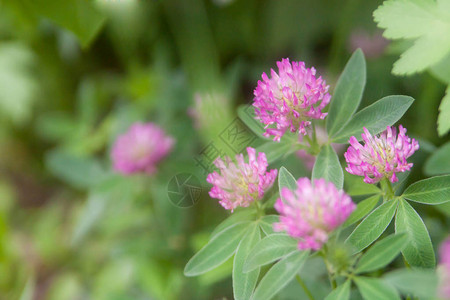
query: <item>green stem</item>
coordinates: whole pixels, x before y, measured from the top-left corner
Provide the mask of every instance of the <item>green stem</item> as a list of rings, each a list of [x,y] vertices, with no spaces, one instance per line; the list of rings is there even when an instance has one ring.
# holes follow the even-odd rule
[[[321,250],[320,250],[319,254],[324,260],[324,262],[326,266],[329,279],[331,285],[333,290],[337,287],[337,285],[336,281],[332,275],[332,271],[331,273],[332,268],[331,268],[329,263],[326,257],[326,250],[327,252],[326,246]]]
[[[305,135],[303,136],[306,141],[308,142],[311,147],[312,147],[314,143],[313,142],[309,136],[307,135]]]
[[[305,135],[304,138],[309,144],[310,146],[309,153],[315,156],[317,156],[320,151],[320,146],[317,142],[315,135],[312,140],[308,135]]]
[[[313,133],[313,140],[314,144],[318,144],[317,142],[317,138],[315,125],[313,121],[312,125]]]
[[[336,289],[337,285],[336,281],[333,276],[332,276],[330,272],[328,272],[329,280],[333,290]]]
[[[261,204],[257,201],[254,202],[256,207],[257,213],[257,217],[258,219],[263,216],[265,215],[265,211]]]
[[[395,197],[395,193],[392,186],[390,181],[386,178],[384,178],[380,183],[382,189],[384,193],[384,201],[382,202],[393,199]]]
[[[407,269],[411,269],[411,267],[409,263],[408,263],[404,257],[403,258],[403,259],[405,266]]]
[[[296,279],[297,281],[304,290],[305,293],[310,300],[314,300],[314,298],[312,294],[307,287],[299,275],[296,275]]]

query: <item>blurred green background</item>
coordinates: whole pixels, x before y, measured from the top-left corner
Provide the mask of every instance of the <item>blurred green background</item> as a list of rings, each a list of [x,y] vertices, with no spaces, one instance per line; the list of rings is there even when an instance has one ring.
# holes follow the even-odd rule
[[[438,138],[436,127],[438,106],[446,87],[427,73],[408,77],[396,77],[391,74],[392,65],[405,46],[383,40],[371,14],[383,2],[373,0],[317,1],[269,0],[0,0],[0,299],[232,299],[230,262],[214,271],[196,278],[187,278],[182,274],[185,263],[208,239],[213,228],[229,214],[207,195],[206,172],[196,160],[209,143],[225,147],[218,135],[236,118],[236,106],[251,103],[253,90],[263,71],[268,72],[283,57],[305,61],[308,67],[315,66],[331,87],[331,92],[340,72],[353,51],[360,46],[367,58],[368,80],[362,107],[386,95],[403,93],[417,99],[401,122],[421,144],[421,149],[414,157],[415,166],[409,180],[423,177],[422,168],[425,159],[448,138]],[[112,171],[109,153],[113,140],[134,121],[155,122],[176,139],[176,145],[170,156],[160,164],[156,175],[124,177]],[[188,208],[177,207],[168,200],[167,187],[171,177],[183,172],[194,174],[204,187],[197,204]],[[448,217],[448,207],[419,207],[433,239],[440,242]],[[300,159],[294,155],[287,159],[295,176],[309,174]],[[280,299],[294,299],[301,293],[294,287],[289,287],[280,295]]]

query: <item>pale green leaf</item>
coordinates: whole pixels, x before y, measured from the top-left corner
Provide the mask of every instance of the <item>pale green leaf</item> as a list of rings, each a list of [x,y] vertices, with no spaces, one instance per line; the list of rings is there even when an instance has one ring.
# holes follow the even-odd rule
[[[266,300],[270,299],[286,286],[295,276],[300,270],[308,256],[310,252],[306,251],[295,251],[275,264],[265,275],[261,280],[253,295],[251,299],[254,300]]]
[[[450,53],[450,12],[446,9],[448,5],[446,1],[414,0],[407,1],[403,0],[390,0],[384,2],[374,13],[375,20],[378,24],[378,26],[385,29],[384,36],[393,39],[416,39],[411,47],[403,53],[398,61],[394,64],[393,73],[401,75],[410,74],[422,71],[437,64],[444,59]]]
[[[260,146],[256,147],[256,151],[259,152],[264,152],[266,155],[268,163],[270,164],[275,162],[282,158],[283,158],[296,151],[299,150],[298,147],[295,146],[291,140],[287,139],[280,142],[278,142],[270,141],[265,143]]]
[[[342,226],[345,227],[349,226],[355,223],[364,217],[369,213],[371,212],[373,208],[377,205],[378,201],[379,201],[380,195],[374,195],[358,203],[356,208]]]
[[[362,98],[363,93],[366,81],[366,67],[364,55],[361,49],[357,49],[347,63],[336,85],[330,104],[330,106],[326,120],[327,122],[327,132],[329,136],[333,136],[338,130],[348,122],[358,107]]]
[[[21,293],[19,300],[31,300],[34,298],[33,295],[35,291],[35,282],[33,278],[29,278],[27,281],[25,286],[22,292]]]
[[[268,198],[264,203],[262,206],[263,209],[268,209],[272,208],[277,200],[280,196],[278,190],[273,190],[272,195],[268,197]]]
[[[419,215],[407,201],[401,199],[399,203],[398,209],[395,220],[395,229],[396,233],[405,232],[408,236],[408,243],[402,251],[404,257],[411,266],[426,268],[433,268],[435,265],[435,256],[431,240],[426,227]]]
[[[385,2],[375,10],[374,15],[375,22],[377,22],[379,27],[385,29],[384,34],[385,37],[390,39],[413,38],[419,37],[427,33],[429,29],[435,21],[435,16],[433,12],[433,2],[425,0],[414,0],[410,1],[398,0],[390,0]]]
[[[450,84],[450,52],[446,57],[437,64],[436,64],[429,69],[430,73],[445,84]]]
[[[398,201],[396,200],[391,200],[384,203],[367,216],[355,229],[346,240],[346,243],[354,247],[355,253],[360,252],[372,243],[385,231],[387,227],[390,223],[395,213],[397,207]]]
[[[325,299],[326,300],[348,300],[350,297],[350,292],[351,282],[352,281],[348,280],[347,281],[332,291]]]
[[[243,267],[246,260],[250,252],[253,248],[259,241],[261,237],[260,234],[260,230],[258,224],[254,223],[247,231],[244,237],[241,241],[236,252],[234,259],[232,276],[233,286],[233,291],[234,299],[238,300],[241,299],[245,300],[250,298],[256,285],[260,270],[258,267],[250,272],[246,273],[243,272]]]
[[[72,0],[60,1],[54,0],[50,1],[46,0],[24,0],[33,11],[36,14],[47,18],[59,25],[71,31],[78,39],[83,47],[85,48],[89,46],[97,35],[102,27],[106,19],[96,8],[91,1],[79,0]]]
[[[338,189],[342,189],[344,180],[344,174],[337,155],[333,148],[329,145],[322,146],[322,148],[315,162],[312,172],[312,179],[318,179],[323,178],[328,182],[332,182]]]
[[[385,299],[394,300],[401,299],[396,289],[382,279],[377,278],[359,277],[355,277],[354,280],[358,288],[362,295],[365,300],[378,300]]]
[[[403,248],[408,238],[406,234],[398,234],[394,235],[391,235],[377,242],[362,256],[357,265],[355,273],[361,273],[374,271],[383,267],[390,263],[400,252]]]
[[[438,7],[439,11],[443,13],[444,15],[446,14],[449,18],[450,16],[450,1],[448,0],[437,0]]]
[[[12,42],[3,42],[0,46],[0,117],[3,119],[9,119],[18,124],[22,124],[30,118],[31,114],[32,105],[35,99],[38,88],[38,81],[31,71],[35,63],[35,58],[33,52],[27,46],[20,43]]]
[[[104,193],[89,193],[87,201],[82,210],[81,213],[76,221],[73,232],[71,240],[71,245],[76,246],[81,242],[93,227],[95,223],[99,221],[104,213],[107,206],[109,195]]]
[[[104,180],[107,175],[98,161],[94,159],[86,157],[82,157],[60,150],[53,150],[46,154],[45,161],[46,165],[50,172],[62,180],[75,187],[82,189],[91,187]]]
[[[294,177],[285,167],[281,167],[279,171],[278,178],[279,191],[281,192],[282,188],[286,187],[291,190],[296,190],[297,188],[297,182]]]
[[[297,250],[297,241],[291,237],[285,234],[272,234],[274,235],[269,235],[261,240],[252,250],[245,263],[243,268],[244,272],[248,272],[253,270],[259,267],[273,262]]]
[[[450,51],[450,24],[446,24],[446,26],[435,26],[434,28],[430,28],[430,33],[416,40],[413,46],[407,50],[401,55],[399,60],[395,62],[392,70],[393,74],[402,75],[407,75],[422,71],[434,65],[444,58]]]
[[[196,276],[207,272],[219,266],[232,256],[235,252],[242,238],[251,222],[241,222],[225,229],[216,235],[197,253],[193,256],[185,266],[184,273],[187,276]]]
[[[260,227],[262,230],[266,235],[270,235],[275,233],[273,229],[273,223],[278,222],[279,222],[279,215],[267,215],[263,217],[262,217],[259,222]]]
[[[414,99],[408,96],[394,95],[385,97],[366,107],[354,115],[352,119],[333,137],[333,142],[340,143],[347,143],[350,136],[355,136],[358,140],[362,139],[361,134],[363,131],[363,127],[367,128],[371,134],[375,135],[385,130],[387,126],[391,126],[401,118],[411,105],[413,103]]]
[[[385,280],[391,284],[399,290],[402,294],[407,295],[411,294],[422,299],[434,299],[436,292],[438,283],[438,279],[437,274],[435,270],[415,269],[404,269],[400,270],[397,270],[387,274],[384,276]]]
[[[402,196],[407,199],[415,202],[434,205],[435,204],[441,204],[450,201],[450,175],[445,175],[441,176],[437,176],[415,182],[406,189]]]
[[[424,172],[428,175],[433,175],[450,174],[450,142],[446,143],[433,152],[431,156],[426,160],[424,168]],[[450,115],[449,118],[450,120]]]
[[[363,181],[363,177],[359,176],[352,175],[347,172],[345,172],[344,176],[345,180],[344,180],[346,188],[346,192],[351,196],[369,195],[374,194],[380,194],[381,190],[374,184],[368,184]]]
[[[256,219],[256,210],[253,208],[246,208],[242,209],[238,208],[237,210],[232,213],[231,214],[228,218],[223,221],[215,228],[211,234],[211,238],[213,237],[225,229],[237,223],[245,221],[251,221]]]
[[[237,111],[239,117],[249,129],[251,129],[258,137],[263,138],[265,137],[263,135],[265,131],[264,126],[260,121],[255,119],[255,112],[253,106],[245,105],[240,105]]]

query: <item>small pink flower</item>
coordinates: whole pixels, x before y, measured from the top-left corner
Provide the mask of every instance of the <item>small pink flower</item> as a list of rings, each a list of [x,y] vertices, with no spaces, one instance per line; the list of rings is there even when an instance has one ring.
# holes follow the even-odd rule
[[[397,182],[396,172],[402,172],[409,171],[413,164],[408,163],[406,159],[410,157],[420,147],[417,141],[406,136],[406,129],[400,125],[398,136],[397,135],[395,127],[387,127],[387,130],[382,133],[378,136],[372,136],[366,128],[363,128],[365,132],[361,135],[366,145],[361,145],[353,135],[349,140],[350,146],[345,154],[344,153],[348,166],[346,170],[350,173],[355,175],[364,176],[364,182],[369,183],[375,183],[386,177],[392,182]]]
[[[268,165],[265,153],[259,152],[257,159],[255,149],[248,147],[247,150],[249,158],[249,163],[244,163],[244,156],[241,154],[236,155],[237,164],[233,163],[229,157],[225,157],[225,163],[222,159],[217,158],[214,163],[217,168],[219,168],[220,174],[215,171],[207,176],[207,182],[214,185],[208,194],[213,198],[220,199],[219,203],[226,209],[234,210],[237,206],[248,207],[251,203],[262,199],[265,193],[273,184],[277,175],[277,170],[275,169],[266,172]]]
[[[126,175],[135,173],[144,172],[150,174],[156,172],[156,164],[169,153],[174,143],[174,139],[166,135],[162,129],[153,123],[134,123],[125,134],[119,136],[114,143],[111,154],[114,169],[119,172]]]
[[[440,249],[440,258],[441,258],[439,266],[440,277],[439,292],[439,296],[443,299],[450,299],[450,238],[447,238],[441,246]]]
[[[309,178],[300,178],[297,182],[297,188],[294,192],[284,187],[281,192],[282,198],[278,199],[275,205],[275,209],[280,213],[280,222],[274,224],[274,231],[285,231],[291,236],[299,240],[298,247],[301,251],[307,249],[317,250],[321,248],[323,244],[327,242],[329,234],[346,220],[356,207],[349,196],[342,190],[338,190],[333,183],[326,182],[324,179],[316,179],[313,185]]]
[[[306,127],[310,125],[312,119],[324,119],[327,114],[321,111],[330,101],[331,96],[328,92],[329,87],[321,77],[315,78],[316,70],[313,68],[306,68],[304,62],[294,62],[290,63],[289,59],[283,59],[277,63],[279,75],[272,69],[270,79],[264,72],[262,75],[262,81],[258,81],[258,85],[254,91],[254,101],[253,105],[258,119],[265,125],[266,131],[264,135],[267,137],[273,135],[275,141],[279,141],[286,131],[297,132],[302,134],[306,134]],[[274,124],[276,128],[268,127]]]

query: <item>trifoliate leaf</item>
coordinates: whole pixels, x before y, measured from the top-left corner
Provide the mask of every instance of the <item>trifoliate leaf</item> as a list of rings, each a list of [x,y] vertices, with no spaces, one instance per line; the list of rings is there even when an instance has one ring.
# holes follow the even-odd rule
[[[448,0],[435,1],[427,0],[387,0],[374,13],[374,18],[380,28],[385,29],[384,36],[390,39],[416,39],[413,45],[401,55],[400,59],[394,64],[393,73],[399,75],[407,75],[422,71],[434,65],[443,59],[450,51],[450,13]]]
[[[433,9],[434,1],[420,0],[407,1],[403,0],[390,0],[384,2],[373,14],[378,26],[385,29],[384,36],[390,39],[413,38],[417,38],[427,33],[429,27],[433,24],[434,20]]]

